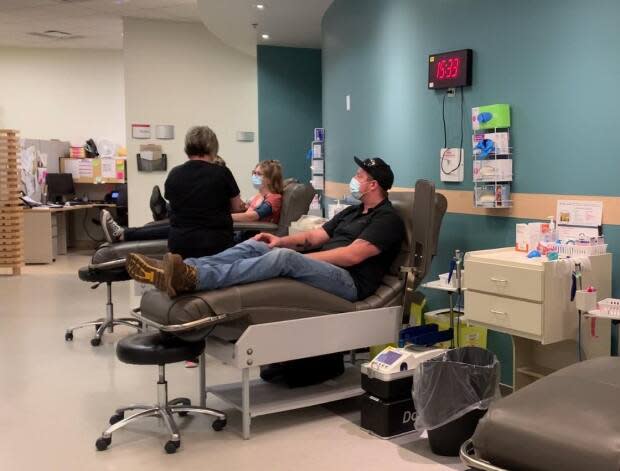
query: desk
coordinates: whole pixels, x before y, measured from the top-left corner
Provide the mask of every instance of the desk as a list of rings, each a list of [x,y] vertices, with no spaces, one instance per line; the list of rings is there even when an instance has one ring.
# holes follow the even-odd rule
[[[67,253],[67,215],[79,211],[97,208],[113,208],[117,205],[105,204],[90,204],[57,208],[41,207],[24,210],[24,238],[25,264],[52,263],[58,255],[63,255]]]
[[[465,257],[466,284],[465,301],[465,320],[513,336],[513,385],[516,390],[556,370],[577,362],[578,315],[574,302],[569,302],[571,281],[570,274],[558,268],[557,262],[551,262],[543,258],[528,259],[524,253],[516,252],[513,247],[490,250],[468,252]],[[595,286],[601,299],[611,295],[611,274],[612,254],[590,256],[591,270],[583,273],[583,286]],[[611,339],[611,324],[602,322],[597,327],[597,335],[592,335],[587,325],[582,325],[581,334],[583,341],[584,359],[610,355]]]

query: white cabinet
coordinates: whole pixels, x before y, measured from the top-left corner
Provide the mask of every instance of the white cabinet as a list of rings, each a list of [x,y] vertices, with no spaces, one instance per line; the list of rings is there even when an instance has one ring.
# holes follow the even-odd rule
[[[505,297],[473,292],[468,297],[466,291],[467,320],[474,321],[488,325],[493,325],[495,330],[501,329],[507,332],[519,333],[531,336],[538,337],[542,335],[542,304]]]
[[[546,258],[528,259],[524,254],[511,248],[468,252],[465,257],[466,282],[465,300],[465,319],[469,322],[482,325],[490,329],[512,335],[514,347],[514,385],[517,389],[548,373],[577,361],[578,316],[574,302],[570,302],[571,272],[562,262],[548,262]],[[584,320],[582,326],[582,348],[585,359],[610,354],[611,332],[610,322],[598,322],[595,330]],[[583,287],[591,285],[597,287],[599,299],[611,296],[611,254],[590,256],[591,269],[583,271]]]

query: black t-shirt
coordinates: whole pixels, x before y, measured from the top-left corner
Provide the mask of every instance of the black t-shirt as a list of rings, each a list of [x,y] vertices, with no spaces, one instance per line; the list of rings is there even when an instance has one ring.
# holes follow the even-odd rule
[[[171,227],[168,242],[169,249],[185,258],[215,254],[233,245],[233,224],[231,214],[230,200],[240,193],[234,177],[228,168],[200,160],[189,160],[183,164],[172,169],[165,182],[165,198],[169,201],[171,212],[170,223]]]
[[[358,290],[358,299],[362,300],[374,293],[379,286],[383,277],[398,254],[405,235],[404,223],[395,211],[389,200],[385,200],[364,214],[362,205],[348,207],[324,224],[323,228],[331,238],[322,246],[321,250],[328,250],[347,246],[357,239],[362,239],[376,246],[381,252],[377,255],[369,258],[357,265],[345,267],[350,273]]]

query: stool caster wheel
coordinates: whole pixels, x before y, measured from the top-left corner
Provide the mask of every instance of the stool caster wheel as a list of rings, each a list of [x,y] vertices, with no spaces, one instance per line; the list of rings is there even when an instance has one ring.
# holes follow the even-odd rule
[[[124,419],[124,413],[118,413],[113,415],[112,415],[109,420],[109,424],[112,425]]]
[[[167,441],[164,447],[166,453],[171,454],[175,453],[180,446],[180,441]]]
[[[97,439],[96,443],[96,447],[98,451],[102,451],[106,450],[111,443],[111,437],[107,438],[103,437],[101,437]]]
[[[227,420],[225,419],[216,419],[212,424],[213,431],[214,430],[220,432],[227,424]]]
[[[66,332],[65,335],[65,341],[72,341],[73,339],[73,333],[71,332]]]
[[[101,339],[99,338],[92,338],[90,342],[92,346],[94,346],[95,347],[100,345],[101,343]]]

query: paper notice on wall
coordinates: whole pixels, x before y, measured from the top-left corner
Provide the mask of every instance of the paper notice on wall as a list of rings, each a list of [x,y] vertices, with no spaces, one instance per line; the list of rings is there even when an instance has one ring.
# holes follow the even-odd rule
[[[21,151],[21,166],[22,170],[29,174],[33,174],[36,167],[37,156],[37,152],[35,146],[31,146]]]
[[[314,144],[312,147],[312,156],[314,159],[321,158],[323,157],[322,146],[321,144]]]
[[[311,179],[311,183],[312,185],[315,190],[324,190],[324,180],[322,176],[319,176],[321,177]]]
[[[47,172],[47,168],[41,167],[40,166],[37,170],[37,180],[39,185],[44,185],[46,180]]]
[[[153,151],[141,151],[140,153],[140,157],[145,160],[151,161],[154,160],[154,155]]]
[[[80,159],[62,159],[62,169],[63,173],[71,173],[74,179],[78,179],[80,175],[79,170]]]
[[[101,159],[101,177],[105,179],[112,179],[116,178],[116,159]]]
[[[598,228],[587,227],[571,226],[558,226],[558,238],[562,241],[589,239],[593,237],[598,237]]]
[[[573,226],[597,227],[602,224],[602,217],[603,205],[602,201],[584,201],[562,200],[558,200],[557,205],[557,209],[556,220],[558,225]]]
[[[93,165],[91,159],[80,159],[78,162],[78,178],[93,178],[94,173],[93,172]]]
[[[125,160],[121,159],[116,159],[116,178],[119,180],[125,180]]]
[[[312,160],[312,166],[311,164],[312,173],[314,174],[323,175],[324,173],[324,160],[320,160],[314,159],[316,160]]]

